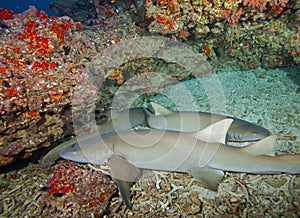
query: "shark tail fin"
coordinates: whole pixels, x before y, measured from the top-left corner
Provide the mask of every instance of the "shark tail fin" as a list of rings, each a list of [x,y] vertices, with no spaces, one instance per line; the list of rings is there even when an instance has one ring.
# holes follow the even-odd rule
[[[262,155],[275,156],[273,148],[274,148],[274,143],[276,140],[277,135],[271,135],[256,142],[248,146],[241,148],[242,149],[247,152],[256,155]]]

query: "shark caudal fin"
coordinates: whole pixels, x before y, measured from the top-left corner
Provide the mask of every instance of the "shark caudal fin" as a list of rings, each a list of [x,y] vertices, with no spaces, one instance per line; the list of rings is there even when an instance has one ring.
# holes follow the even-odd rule
[[[274,149],[274,144],[276,140],[277,135],[271,135],[256,142],[252,144],[242,148],[240,148],[247,152],[256,155],[262,155],[275,156]]]
[[[130,193],[130,189],[132,185],[140,175],[140,170],[125,159],[121,156],[113,154],[109,160],[109,164],[112,178],[117,185],[122,198],[127,208],[131,209],[132,205],[131,204]]]
[[[226,136],[229,128],[233,121],[233,119],[224,119],[222,120],[212,124],[205,128],[195,133],[195,135],[199,141],[200,140],[209,143],[220,143],[225,144],[226,140]]]

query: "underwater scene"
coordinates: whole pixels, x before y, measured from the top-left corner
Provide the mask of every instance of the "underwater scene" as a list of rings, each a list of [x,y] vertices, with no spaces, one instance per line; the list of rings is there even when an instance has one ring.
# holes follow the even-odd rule
[[[276,217],[300,217],[300,0],[94,0],[0,1],[0,217],[241,217],[245,218]]]

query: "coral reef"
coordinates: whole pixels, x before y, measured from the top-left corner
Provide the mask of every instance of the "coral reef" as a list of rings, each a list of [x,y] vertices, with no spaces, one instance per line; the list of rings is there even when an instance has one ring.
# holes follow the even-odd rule
[[[300,63],[299,32],[299,17],[300,3],[296,0],[232,0],[228,1],[208,0],[194,0],[190,1],[182,0],[156,0],[116,1],[112,4],[107,0],[96,0],[91,2],[90,15],[84,17],[91,17],[93,13],[97,18],[103,18],[112,16],[116,11],[130,14],[132,20],[144,30],[144,34],[161,34],[177,38],[193,45],[200,51],[206,54],[213,65],[217,67],[222,67],[229,65],[237,69],[247,69],[259,67],[277,67],[294,65]],[[64,4],[69,4],[68,1],[58,1],[54,3],[62,10],[61,14],[67,14],[72,17],[77,18],[76,13],[68,13],[69,8],[64,10]],[[71,0],[72,4],[80,4],[81,0]],[[87,10],[74,7],[74,11],[83,11],[86,13]],[[80,20],[84,22],[93,22],[83,17]],[[107,11],[108,7],[113,7],[114,9]]]
[[[0,116],[1,120],[0,129],[0,165],[4,165],[12,161],[16,155],[23,151],[24,157],[28,157],[36,148],[50,145],[50,141],[54,141],[63,136],[63,129],[64,125],[70,117],[64,112],[65,108],[69,103],[70,90],[79,80],[80,62],[78,53],[72,49],[74,41],[70,32],[77,31],[78,26],[69,18],[48,17],[44,12],[38,12],[35,7],[30,7],[30,9],[19,15],[14,15],[12,18],[5,20],[9,27],[5,32],[1,32],[0,65],[1,74],[0,101]]]
[[[255,68],[260,66],[269,67],[284,66],[299,63],[300,48],[299,47],[299,22],[296,17],[299,9],[299,1],[291,0],[274,1],[256,0],[236,0],[226,1],[206,0],[180,1],[182,0],[154,1],[149,0],[145,1],[146,17],[154,19],[149,26],[149,32],[171,35],[184,39],[188,38],[191,41],[195,40],[195,45],[207,55],[215,66],[223,67],[227,64],[234,66],[239,69],[244,69]]]
[[[12,19],[14,16],[14,12],[11,10],[4,8],[0,8],[0,19],[6,20],[7,19]]]
[[[134,36],[135,28],[130,25],[121,32],[115,32],[112,27],[117,23],[107,20],[96,20],[92,31],[82,31],[83,25],[79,22],[74,22],[70,17],[48,17],[44,12],[38,11],[35,7],[31,7],[22,14],[15,14],[7,10],[1,10],[1,17],[5,18],[8,28],[1,30],[0,69],[1,74],[0,85],[0,165],[9,164],[17,158],[31,156],[32,152],[40,148],[49,146],[67,135],[74,134],[72,129],[71,106],[72,94],[75,86],[85,80],[88,76],[82,71],[91,57],[98,53],[98,50],[112,43],[116,43],[124,36]]]

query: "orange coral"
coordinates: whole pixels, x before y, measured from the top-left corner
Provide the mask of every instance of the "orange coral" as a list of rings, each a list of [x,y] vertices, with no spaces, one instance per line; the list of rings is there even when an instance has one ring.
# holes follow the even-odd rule
[[[227,20],[231,27],[235,25],[239,21],[240,17],[241,16],[243,11],[242,12],[242,8],[239,9],[232,15],[227,18]]]
[[[162,16],[158,14],[157,17],[157,22],[163,24],[164,25],[166,25],[170,28],[168,29],[173,29],[173,25],[171,21],[167,18],[166,17],[162,17]]]
[[[271,7],[271,11],[275,14],[273,15],[277,15],[281,13],[283,9],[287,4],[289,0],[271,0],[269,4]]]
[[[266,9],[266,4],[268,0],[243,0],[243,4],[244,6],[248,5],[250,7],[260,9],[260,11],[262,11]]]
[[[205,43],[202,47],[202,51],[208,56],[210,55],[211,51],[208,45],[206,44]]]

